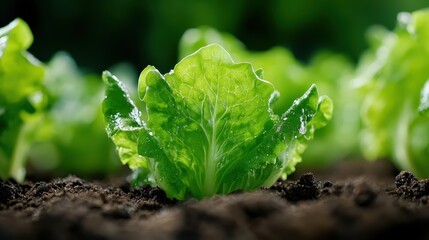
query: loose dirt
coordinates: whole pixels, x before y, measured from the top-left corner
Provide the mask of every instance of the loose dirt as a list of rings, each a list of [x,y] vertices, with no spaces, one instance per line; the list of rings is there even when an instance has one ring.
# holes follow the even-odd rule
[[[0,181],[0,239],[248,239],[400,239],[404,236],[408,239],[429,239],[429,180],[418,180],[409,172],[397,172],[388,162],[380,161],[373,163],[358,161],[345,161],[323,171],[303,172],[293,175],[291,180],[278,182],[269,189],[262,189],[252,192],[235,192],[226,196],[218,196],[201,201],[192,199],[181,202],[168,199],[162,190],[148,186],[138,189],[132,189],[123,177],[118,181],[86,181],[73,176],[46,181],[27,182],[20,184],[13,181]]]

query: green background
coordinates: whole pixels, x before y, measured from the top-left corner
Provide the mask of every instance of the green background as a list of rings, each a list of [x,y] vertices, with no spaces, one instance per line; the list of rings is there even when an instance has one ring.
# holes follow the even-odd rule
[[[29,51],[43,61],[49,60],[56,51],[63,50],[68,51],[75,58],[79,65],[100,72],[115,63],[125,61],[131,62],[139,71],[149,64],[157,66],[163,73],[172,68],[177,61],[177,42],[186,29],[203,25],[209,25],[221,31],[232,33],[245,43],[251,50],[264,50],[278,44],[290,48],[298,58],[305,61],[317,50],[325,48],[348,55],[351,59],[356,60],[366,47],[365,33],[368,27],[375,24],[380,24],[392,29],[395,24],[397,13],[401,11],[412,11],[429,6],[428,0],[355,0],[351,1],[337,0],[267,0],[263,1],[225,0],[183,0],[179,1],[169,0],[148,1],[144,0],[2,0],[0,4],[0,25],[4,26],[18,16],[23,18],[30,26],[35,36],[35,42]]]

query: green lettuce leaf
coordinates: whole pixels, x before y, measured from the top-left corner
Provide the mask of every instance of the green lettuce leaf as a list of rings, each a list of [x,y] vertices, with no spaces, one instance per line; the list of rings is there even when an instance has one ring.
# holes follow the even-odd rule
[[[426,117],[418,112],[427,112],[427,88],[425,84],[429,78],[429,10],[423,10],[412,13],[399,13],[398,18],[398,23],[394,32],[376,30],[372,48],[364,56],[359,66],[356,83],[361,86],[362,93],[365,97],[362,108],[363,123],[364,127],[362,140],[363,150],[368,159],[391,158],[399,169],[411,171],[419,177],[429,177],[428,157],[429,153],[429,123]]]
[[[19,181],[23,180],[25,176],[25,162],[32,137],[32,131],[42,116],[42,110],[45,103],[42,84],[44,76],[44,68],[41,63],[26,51],[30,46],[33,40],[32,34],[27,24],[22,19],[16,19],[8,25],[0,29],[0,179],[14,178]]]
[[[276,94],[272,85],[266,81],[261,79],[263,71],[255,71],[249,63],[235,63],[224,49],[218,45],[210,45],[201,49],[180,61],[170,73],[162,75],[153,66],[148,66],[141,74],[139,80],[139,96],[146,105],[147,122],[141,121],[141,113],[135,106],[119,80],[107,72],[102,75],[106,85],[106,97],[103,103],[103,109],[107,125],[106,130],[116,145],[123,162],[139,169],[136,177],[139,182],[148,183],[161,187],[169,197],[180,199],[194,197],[199,199],[217,194],[226,194],[236,190],[252,190],[262,186],[270,186],[280,177],[284,177],[294,170],[295,165],[301,161],[300,154],[304,151],[307,141],[311,139],[316,129],[324,126],[332,115],[332,103],[328,97],[319,97],[316,87],[312,86],[301,98],[296,99],[290,108],[281,117],[272,113],[271,104]]]
[[[250,62],[256,69],[263,68],[265,79],[271,83],[280,94],[273,106],[273,110],[276,114],[280,114],[292,104],[294,100],[302,95],[313,83],[317,85],[319,90],[330,96],[335,103],[335,113],[330,123],[324,128],[317,132],[315,140],[311,142],[303,155],[305,167],[320,167],[328,165],[334,161],[353,156],[360,155],[358,135],[360,130],[360,122],[359,97],[351,82],[353,71],[353,66],[347,58],[339,54],[323,51],[316,53],[306,65],[295,58],[291,51],[286,48],[277,46],[265,51],[251,51],[246,49],[245,45],[232,35],[220,32],[210,27],[200,27],[187,30],[184,34],[179,44],[179,55],[183,57],[208,44],[218,44],[224,47],[231,55],[233,59],[239,62]]]

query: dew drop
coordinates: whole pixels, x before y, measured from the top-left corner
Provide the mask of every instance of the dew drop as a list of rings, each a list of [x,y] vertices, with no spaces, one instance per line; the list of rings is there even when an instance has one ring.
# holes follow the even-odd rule
[[[301,122],[301,125],[299,129],[299,133],[301,134],[305,134],[306,132],[306,126],[304,122]]]
[[[299,130],[298,130],[300,134],[305,134],[305,133],[307,129],[306,130],[307,116],[305,114],[304,108],[302,111],[303,116],[302,114],[300,117],[300,126]]]

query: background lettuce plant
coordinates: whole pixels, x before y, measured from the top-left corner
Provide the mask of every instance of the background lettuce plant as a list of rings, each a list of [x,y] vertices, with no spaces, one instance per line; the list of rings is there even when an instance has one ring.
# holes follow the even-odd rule
[[[13,178],[19,181],[24,181],[27,163],[29,159],[33,169],[40,173],[47,173],[51,176],[56,175],[75,174],[88,177],[96,175],[101,176],[119,169],[120,165],[115,154],[113,145],[105,135],[103,117],[99,103],[102,101],[103,84],[98,76],[86,73],[79,69],[73,59],[65,53],[56,54],[45,66],[27,52],[33,40],[31,31],[26,23],[22,19],[17,19],[8,25],[0,29],[0,179],[6,179]],[[130,72],[125,65],[119,65],[113,69],[127,80]]]
[[[398,24],[394,31],[389,31],[378,28],[371,32],[372,47],[362,58],[358,70],[358,75],[355,83],[360,86],[362,93],[365,97],[362,108],[362,117],[364,125],[362,143],[362,149],[368,159],[374,159],[386,157],[392,159],[399,169],[408,170],[421,177],[429,177],[428,157],[429,153],[429,121],[423,113],[427,112],[427,83],[429,75],[429,10],[422,10],[412,13],[399,13],[398,18]]]
[[[0,178],[5,179],[12,177],[21,182],[25,176],[25,162],[33,137],[32,132],[43,115],[44,98],[43,91],[44,68],[39,61],[26,51],[32,43],[33,37],[28,25],[22,19],[17,19],[6,26],[0,29]]]
[[[34,139],[28,157],[33,167],[39,172],[62,175],[71,174],[88,177],[96,175],[101,176],[118,170],[120,164],[114,151],[114,147],[109,139],[105,137],[103,116],[100,105],[103,95],[103,83],[97,75],[86,73],[79,68],[71,57],[65,51],[57,54],[46,64],[46,75],[44,83],[47,98],[49,103],[46,109],[43,119],[34,131]]]

